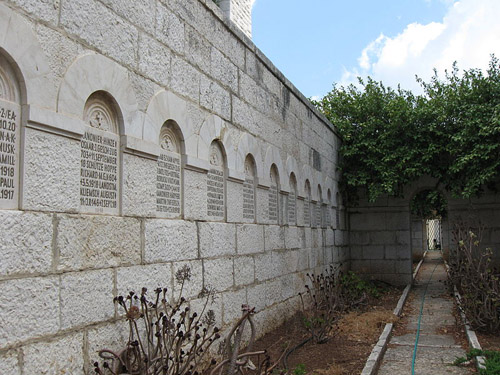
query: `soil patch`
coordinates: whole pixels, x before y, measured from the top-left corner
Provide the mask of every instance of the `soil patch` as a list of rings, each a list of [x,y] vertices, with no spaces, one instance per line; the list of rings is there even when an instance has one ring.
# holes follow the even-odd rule
[[[402,292],[400,288],[388,288],[379,298],[370,298],[367,303],[344,315],[339,321],[329,340],[322,344],[315,344],[311,340],[292,353],[288,358],[288,362],[291,373],[303,373],[303,368],[307,374],[328,375],[359,375],[363,368],[370,353],[386,323],[398,320],[392,313]],[[276,361],[287,347],[291,348],[305,340],[308,336],[300,314],[296,314],[293,318],[261,338],[255,343],[254,348],[266,348],[272,359]]]
[[[500,351],[500,335],[496,334],[490,334],[478,332],[476,332],[478,339],[483,350],[493,350]]]

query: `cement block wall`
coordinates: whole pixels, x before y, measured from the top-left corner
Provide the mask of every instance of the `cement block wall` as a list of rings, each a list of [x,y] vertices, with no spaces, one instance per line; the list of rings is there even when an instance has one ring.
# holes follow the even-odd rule
[[[173,294],[178,290],[172,277],[177,269],[188,263],[194,274],[186,295],[193,298],[208,283],[219,291],[215,309],[219,325],[227,326],[239,316],[242,302],[257,306],[259,326],[266,331],[297,310],[297,293],[303,288],[304,274],[333,262],[348,262],[347,232],[336,224],[337,162],[338,138],[329,124],[253,44],[223,16],[211,0],[138,1],[70,0],[50,2],[12,0],[0,3],[0,104],[12,124],[12,165],[7,166],[5,197],[1,202],[0,286],[4,292],[0,307],[0,374],[89,373],[98,349],[106,346],[116,350],[127,332],[111,300],[117,295],[144,286],[168,286]],[[160,210],[161,162],[175,171],[166,187],[179,189],[168,212]],[[93,170],[88,155],[97,148],[110,154],[91,157],[107,161],[109,183],[93,189],[88,173],[103,176],[100,170]],[[211,188],[220,181],[221,194],[219,203],[209,203]],[[244,216],[244,206],[252,201],[254,217]],[[313,168],[313,155],[320,154],[321,170]],[[256,163],[249,173],[244,164],[249,155]],[[245,182],[251,176],[250,198],[244,196]],[[93,200],[84,194],[100,191],[101,196]],[[305,215],[315,219],[305,226]]]

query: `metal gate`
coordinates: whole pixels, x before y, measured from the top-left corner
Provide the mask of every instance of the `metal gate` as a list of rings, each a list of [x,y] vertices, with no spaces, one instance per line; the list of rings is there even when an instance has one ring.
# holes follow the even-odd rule
[[[429,250],[441,250],[442,240],[441,219],[433,219],[429,220],[426,220],[426,226],[427,248]]]

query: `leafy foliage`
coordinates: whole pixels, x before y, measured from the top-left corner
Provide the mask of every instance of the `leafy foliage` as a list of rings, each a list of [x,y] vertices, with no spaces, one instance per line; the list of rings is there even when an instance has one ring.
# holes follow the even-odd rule
[[[491,187],[498,180],[500,168],[500,68],[498,59],[493,56],[486,74],[476,68],[460,73],[455,63],[442,81],[436,73],[429,83],[419,80],[424,90],[424,95],[417,95],[399,88],[395,90],[369,78],[365,81],[359,79],[361,89],[353,85],[346,87],[336,87],[322,99],[313,103],[334,124],[342,139],[339,167],[342,173],[341,187],[351,201],[357,197],[359,188],[365,189],[371,202],[383,194],[401,196],[403,186],[423,176],[432,176],[456,197],[467,198],[481,193],[483,186]]]
[[[486,369],[481,369],[481,375],[496,375],[500,373],[500,351],[485,350],[471,349],[466,355],[466,357],[459,357],[452,363],[457,366],[461,365],[470,361],[477,356],[484,356]]]
[[[415,195],[412,199],[410,203],[410,210],[412,214],[417,215],[422,219],[426,219],[443,218],[447,216],[447,202],[440,192],[435,190],[423,190]]]

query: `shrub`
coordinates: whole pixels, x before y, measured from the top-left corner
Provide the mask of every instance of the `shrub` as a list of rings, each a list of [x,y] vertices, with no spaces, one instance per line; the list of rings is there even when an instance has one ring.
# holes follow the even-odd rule
[[[452,284],[456,286],[462,297],[461,305],[472,327],[477,330],[482,331],[496,332],[500,331],[500,283],[499,275],[494,273],[491,263],[492,250],[480,248],[481,238],[481,228],[475,228],[460,221],[455,224],[453,232],[454,248],[449,257],[449,276]]]

